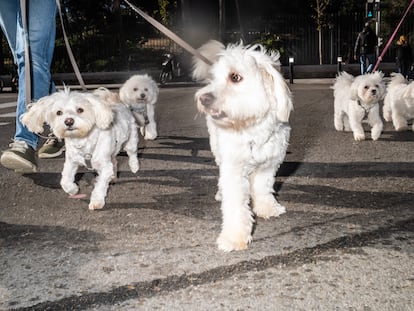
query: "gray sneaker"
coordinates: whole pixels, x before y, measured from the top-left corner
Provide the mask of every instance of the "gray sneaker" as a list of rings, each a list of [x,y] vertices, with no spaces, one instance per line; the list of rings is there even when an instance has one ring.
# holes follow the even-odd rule
[[[44,144],[38,151],[38,157],[41,158],[52,158],[57,157],[61,155],[65,149],[65,147],[64,140],[61,140],[52,134],[50,134],[49,137]]]
[[[19,173],[33,173],[37,171],[37,168],[35,156],[35,152],[32,148],[28,146],[26,142],[22,141],[14,141],[9,145],[10,149],[7,150],[2,153],[0,160],[1,165],[7,168],[15,171]]]

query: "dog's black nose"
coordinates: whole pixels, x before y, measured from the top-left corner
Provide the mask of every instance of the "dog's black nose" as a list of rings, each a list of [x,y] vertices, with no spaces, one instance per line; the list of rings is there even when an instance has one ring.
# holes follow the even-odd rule
[[[143,99],[146,97],[146,94],[143,93],[142,92],[140,96],[142,100]]]
[[[66,118],[64,122],[65,125],[69,127],[73,126],[74,124],[74,119],[72,118]]]
[[[372,95],[376,95],[377,91],[378,90],[374,89],[370,92],[372,92]]]
[[[207,107],[211,106],[214,102],[215,100],[215,96],[211,93],[204,93],[206,94],[202,94],[199,98],[200,101],[203,106]]]

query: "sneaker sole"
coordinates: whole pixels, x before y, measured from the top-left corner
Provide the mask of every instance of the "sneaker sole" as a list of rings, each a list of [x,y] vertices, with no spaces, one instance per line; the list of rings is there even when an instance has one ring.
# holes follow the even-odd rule
[[[1,164],[5,167],[9,169],[13,170],[18,173],[33,173],[37,172],[37,167],[33,163],[22,158],[18,156],[13,153],[9,153],[6,157],[2,157],[1,160]]]
[[[60,150],[54,153],[43,153],[45,152],[38,153],[38,158],[54,158],[59,156],[62,155],[65,150],[65,147],[62,147]]]

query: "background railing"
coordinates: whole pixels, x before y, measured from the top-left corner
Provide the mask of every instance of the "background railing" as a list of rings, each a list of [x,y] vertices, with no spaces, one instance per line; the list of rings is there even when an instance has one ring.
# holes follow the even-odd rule
[[[107,21],[102,25],[76,25],[68,28],[71,45],[80,68],[82,72],[137,70],[148,68],[160,67],[163,53],[170,52],[181,54],[182,50],[175,44],[144,22],[129,12],[123,19],[121,24],[115,18]],[[270,48],[280,50],[282,64],[287,65],[289,57],[294,57],[296,64],[304,65],[319,64],[318,34],[314,20],[308,15],[275,15],[259,20],[255,19],[254,24],[245,23],[243,35],[239,30],[228,30],[224,34],[224,40],[228,42],[235,42],[243,38],[246,43],[261,43]],[[349,15],[333,14],[330,18],[330,26],[323,28],[322,33],[322,56],[323,64],[335,64],[338,56],[342,56],[344,62],[353,63],[353,49],[356,36],[363,26],[365,22],[363,11]],[[58,31],[52,72],[72,72],[60,30]],[[14,67],[6,41],[2,35],[1,41],[0,66],[0,74],[8,74],[13,72]],[[414,33],[414,13],[409,13],[397,36],[405,34],[412,38]],[[172,28],[192,44],[196,45],[209,39],[217,37],[215,30],[198,36],[196,40],[189,38]],[[384,47],[393,29],[383,27],[380,31]],[[394,62],[395,52],[393,44],[385,56],[383,62]]]

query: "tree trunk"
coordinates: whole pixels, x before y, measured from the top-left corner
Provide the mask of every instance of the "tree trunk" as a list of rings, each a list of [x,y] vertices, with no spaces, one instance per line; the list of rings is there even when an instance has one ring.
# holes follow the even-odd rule
[[[319,29],[318,32],[319,54],[319,64],[321,65],[323,64],[322,49],[322,29]]]

